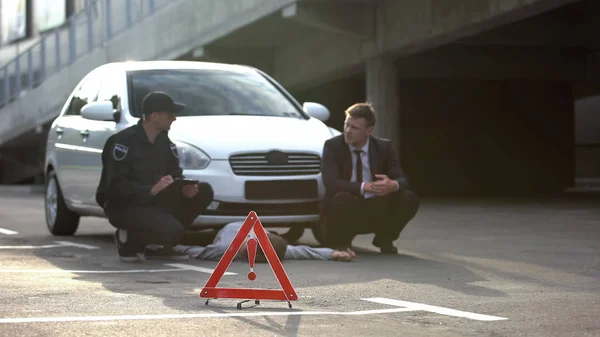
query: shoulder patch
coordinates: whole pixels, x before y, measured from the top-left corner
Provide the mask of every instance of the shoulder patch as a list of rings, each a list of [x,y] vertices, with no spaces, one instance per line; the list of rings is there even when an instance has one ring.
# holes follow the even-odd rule
[[[114,145],[113,152],[113,156],[115,160],[120,161],[124,160],[126,157],[128,153],[128,147],[118,143]]]
[[[176,144],[172,143],[171,142],[170,147],[171,151],[173,155],[177,158],[179,158]]]

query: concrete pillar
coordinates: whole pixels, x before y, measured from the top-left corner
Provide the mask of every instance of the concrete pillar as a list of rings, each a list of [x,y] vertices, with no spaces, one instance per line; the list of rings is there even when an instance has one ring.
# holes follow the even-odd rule
[[[373,135],[391,140],[395,151],[400,157],[400,104],[398,94],[398,78],[395,64],[391,58],[381,56],[370,59],[366,62],[366,93],[367,101],[372,104],[376,112],[376,124],[374,128]]]

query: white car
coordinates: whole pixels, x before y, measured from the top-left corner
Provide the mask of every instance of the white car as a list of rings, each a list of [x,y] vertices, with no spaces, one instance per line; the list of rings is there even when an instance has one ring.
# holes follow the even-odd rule
[[[185,176],[209,183],[214,191],[214,200],[206,211],[195,220],[192,229],[216,228],[233,221],[245,219],[250,211],[256,211],[262,223],[268,227],[289,227],[298,232],[309,226],[318,237],[319,206],[325,194],[321,177],[320,162],[324,141],[341,133],[323,124],[329,117],[329,110],[321,104],[308,102],[301,105],[275,80],[257,68],[226,64],[180,61],[144,61],[105,64],[93,70],[77,85],[50,129],[47,142],[45,164],[46,187],[45,200],[46,220],[49,231],[55,235],[72,235],[76,232],[81,215],[105,217],[105,213],[96,202],[95,195],[102,169],[101,154],[104,145],[109,136],[139,121],[141,100],[149,91],[162,90],[187,106],[172,125],[168,135],[177,145],[181,164]]]

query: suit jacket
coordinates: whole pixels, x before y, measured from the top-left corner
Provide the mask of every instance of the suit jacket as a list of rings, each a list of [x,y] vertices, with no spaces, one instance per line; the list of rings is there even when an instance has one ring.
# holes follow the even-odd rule
[[[322,176],[326,191],[325,198],[327,202],[334,194],[344,191],[352,193],[353,195],[360,196],[361,183],[355,182],[350,182],[352,174],[352,158],[349,146],[346,143],[342,134],[326,141],[324,145],[322,159]],[[371,136],[369,139],[368,158],[373,182],[376,174],[385,174],[391,179],[396,180],[399,185],[398,192],[409,188],[408,181],[402,169],[397,156],[394,152],[391,141]]]

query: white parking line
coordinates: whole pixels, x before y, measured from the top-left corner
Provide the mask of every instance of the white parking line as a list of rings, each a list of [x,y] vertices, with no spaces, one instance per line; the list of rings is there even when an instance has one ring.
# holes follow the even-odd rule
[[[482,321],[491,321],[506,320],[507,318],[479,314],[452,309],[424,304],[405,301],[391,299],[385,298],[366,298],[362,300],[373,302],[377,303],[403,307],[412,311],[426,311],[444,315],[465,318]]]
[[[2,228],[0,228],[0,234],[11,235],[17,235],[18,233],[18,232]]]
[[[100,249],[100,247],[89,245],[76,243],[68,241],[54,241],[57,243],[64,246],[70,246],[75,247],[92,250],[96,249]]]
[[[52,248],[65,247],[62,245],[41,245],[37,246],[29,245],[22,245],[18,246],[0,246],[0,249],[43,249]]]
[[[95,249],[100,249],[100,247],[83,244],[76,243],[68,241],[55,241],[56,244],[46,245],[37,245],[39,246],[31,245],[9,246],[0,246],[0,249],[46,249],[51,248],[68,247],[68,246],[86,249],[92,250]]]
[[[78,316],[56,317],[34,317],[12,318],[0,318],[0,324],[21,323],[66,322],[114,321],[131,320],[181,319],[186,318],[217,318],[240,317],[275,316],[319,315],[329,315],[352,316],[395,313],[417,311],[426,311],[451,316],[484,321],[494,321],[505,320],[508,318],[484,315],[424,304],[417,303],[384,298],[366,298],[361,300],[377,303],[403,307],[404,308],[382,309],[343,312],[335,311],[295,311],[289,310],[260,312],[243,312],[219,313],[176,314],[134,315],[96,316]]]
[[[49,317],[6,318],[0,319],[0,324],[17,323],[67,322],[83,321],[87,322],[92,321],[108,321],[131,320],[177,319],[188,318],[216,318],[239,317],[276,316],[318,315],[366,315],[388,313],[394,313],[408,311],[412,311],[412,309],[401,308],[391,309],[343,312],[323,311],[294,311],[268,312],[244,312],[222,313],[186,314],[139,315],[109,316]]]

